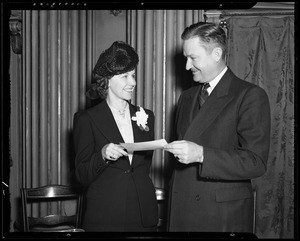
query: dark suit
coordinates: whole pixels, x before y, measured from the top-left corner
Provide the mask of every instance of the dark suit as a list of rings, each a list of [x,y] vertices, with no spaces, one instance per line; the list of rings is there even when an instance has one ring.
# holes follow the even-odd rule
[[[106,100],[94,107],[82,112],[76,113],[74,117],[74,139],[76,155],[75,163],[76,169],[76,175],[80,183],[87,187],[86,194],[86,207],[83,224],[83,228],[87,231],[128,231],[124,225],[133,225],[132,228],[135,229],[135,223],[140,222],[143,227],[147,228],[154,227],[158,221],[158,210],[154,186],[149,176],[149,173],[152,159],[153,151],[143,152],[134,152],[131,166],[128,157],[124,156],[107,164],[102,158],[101,149],[108,143],[119,143],[124,142],[113,116],[106,102]],[[134,141],[137,142],[153,140],[154,136],[154,115],[152,111],[145,109],[148,116],[148,121],[149,131],[143,131],[138,128],[135,121],[132,122]],[[130,113],[133,117],[138,109],[130,104]]]
[[[270,110],[268,98],[264,90],[255,85],[239,79],[228,69],[197,114],[192,120],[192,110],[195,103],[199,87],[193,87],[183,92],[179,100],[176,118],[177,137],[184,140],[191,141],[203,146],[204,159],[203,164],[195,163],[187,165],[176,162],[170,193],[169,220],[169,231],[178,231],[219,232],[252,232],[253,210],[253,198],[251,180],[264,174],[267,168],[267,162],[270,138]]]

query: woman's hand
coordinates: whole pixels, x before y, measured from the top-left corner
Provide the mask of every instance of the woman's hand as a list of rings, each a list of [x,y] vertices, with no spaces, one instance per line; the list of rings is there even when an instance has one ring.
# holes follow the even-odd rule
[[[120,158],[120,157],[124,155],[124,156],[128,156],[128,154],[124,149],[123,147],[117,144],[111,143],[110,143],[106,145],[102,148],[102,155],[103,159],[112,160],[110,161],[115,161]]]

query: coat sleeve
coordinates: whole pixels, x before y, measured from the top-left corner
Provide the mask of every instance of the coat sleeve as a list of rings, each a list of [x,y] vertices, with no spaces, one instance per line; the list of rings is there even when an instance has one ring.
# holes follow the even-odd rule
[[[146,112],[149,116],[148,120],[149,134],[149,140],[154,140],[155,136],[155,131],[154,133],[155,127],[155,118],[154,113],[150,110],[147,109],[145,110]],[[147,151],[147,152],[146,156],[152,158],[153,154],[153,151]]]
[[[155,117],[153,112],[149,110],[147,111],[149,115],[149,123],[150,135],[150,139],[153,140],[154,140],[154,129]]]
[[[73,121],[73,129],[74,147],[76,155],[75,158],[75,172],[77,179],[82,185],[86,186],[95,179],[96,176],[107,166],[106,162],[102,159],[101,149],[96,149],[94,133],[90,119],[86,113],[75,113]]]
[[[270,141],[270,107],[267,95],[263,89],[258,87],[248,88],[243,96],[240,103],[236,109],[237,117],[236,119],[235,136],[229,137],[237,140],[233,148],[227,150],[215,148],[207,147],[204,145],[204,158],[203,163],[199,169],[199,173],[201,177],[217,179],[232,180],[252,179],[260,176],[264,174],[267,168],[267,163]],[[229,138],[227,141],[231,141]]]

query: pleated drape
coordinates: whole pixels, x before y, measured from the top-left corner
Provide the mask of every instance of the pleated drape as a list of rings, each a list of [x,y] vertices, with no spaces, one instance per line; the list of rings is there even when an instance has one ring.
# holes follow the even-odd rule
[[[81,109],[85,109],[87,105],[85,95],[86,87],[91,81],[91,73],[93,66],[93,10],[75,10],[43,10],[37,11],[25,10],[23,14],[23,27],[22,80],[22,144],[22,187],[36,187],[48,184],[59,184],[74,185],[74,157],[72,135],[72,123],[74,113]],[[182,56],[180,36],[185,27],[194,22],[203,21],[202,10],[127,10],[127,40],[138,52],[140,60],[137,70],[137,90],[132,102],[154,111],[156,117],[155,126],[155,139],[165,138],[169,142],[173,137],[173,130],[174,112],[179,94],[194,82],[186,79],[185,63]],[[156,187],[165,187],[172,161],[170,155],[160,150],[155,152],[151,171],[151,175]],[[46,208],[42,206],[32,206],[33,215],[42,214],[61,207],[54,204]]]
[[[155,115],[155,139],[165,138],[168,142],[173,140],[173,131],[174,113],[177,101],[182,91],[194,83],[189,79],[185,70],[185,63],[182,56],[181,41],[181,35],[185,27],[200,21],[204,21],[203,10],[128,10],[127,15],[127,42],[133,46],[137,51],[140,59],[136,74],[137,83],[136,94],[132,100],[134,104],[143,106],[152,110]],[[166,152],[159,150],[155,150],[154,155],[151,172],[151,177],[156,187],[165,188],[166,184],[172,164],[172,156]]]
[[[23,134],[22,187],[36,187],[51,184],[57,184],[72,185],[72,176],[73,155],[72,148],[72,124],[74,112],[85,108],[85,97],[86,85],[90,80],[90,74],[92,67],[92,11],[69,11],[43,10],[39,11],[23,11],[23,78],[23,116]],[[48,208],[33,206],[33,213],[46,213]],[[58,207],[51,206],[49,209]]]

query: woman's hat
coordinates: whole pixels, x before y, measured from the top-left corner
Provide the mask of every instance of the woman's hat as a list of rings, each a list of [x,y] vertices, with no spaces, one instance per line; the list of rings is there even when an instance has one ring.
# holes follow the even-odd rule
[[[105,99],[107,95],[108,85],[108,80],[114,76],[125,73],[131,71],[136,68],[139,61],[139,58],[136,52],[131,46],[124,42],[120,41],[116,41],[107,49],[101,53],[95,66],[93,72],[93,83],[90,88],[85,95],[91,99],[96,99],[100,97]]]

